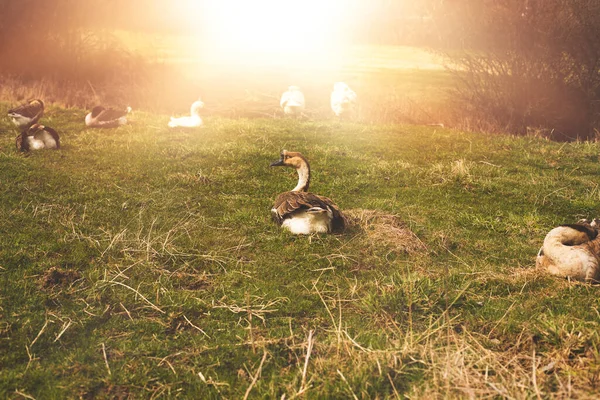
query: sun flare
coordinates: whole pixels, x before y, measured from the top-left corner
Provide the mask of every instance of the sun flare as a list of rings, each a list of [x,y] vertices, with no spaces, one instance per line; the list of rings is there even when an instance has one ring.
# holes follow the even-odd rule
[[[257,0],[253,1],[235,0],[224,0],[205,2],[186,0],[181,5],[185,17],[202,15],[197,21],[203,21],[198,40],[202,44],[203,49],[211,54],[244,62],[260,59],[266,62],[277,60],[281,62],[291,61],[296,62],[301,61],[308,62],[312,59],[319,59],[331,54],[342,45],[344,38],[343,28],[352,9],[352,0],[306,0],[299,2],[276,0]]]

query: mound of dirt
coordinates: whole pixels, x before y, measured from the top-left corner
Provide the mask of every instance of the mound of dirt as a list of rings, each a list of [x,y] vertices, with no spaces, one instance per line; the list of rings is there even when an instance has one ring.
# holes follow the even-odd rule
[[[56,267],[51,267],[42,277],[42,286],[45,288],[57,286],[64,286],[68,285],[81,278],[81,274],[77,271],[69,270],[64,270],[60,268]]]
[[[382,245],[390,248],[396,251],[412,254],[426,251],[427,247],[408,227],[397,215],[389,214],[379,210],[359,209],[352,209],[344,211],[350,229],[356,229],[361,230],[372,245]]]

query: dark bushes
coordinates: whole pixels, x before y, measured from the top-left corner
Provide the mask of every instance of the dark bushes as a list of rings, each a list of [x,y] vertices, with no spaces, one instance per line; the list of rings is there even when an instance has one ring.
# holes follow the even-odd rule
[[[5,92],[7,86],[15,88],[27,87],[29,92],[22,95],[27,97],[37,90],[51,96],[50,89],[55,88],[62,92],[56,96],[67,103],[83,105],[94,101],[95,92],[93,88],[110,84],[114,88],[132,84],[143,77],[147,63],[138,56],[129,52],[115,35],[111,23],[111,14],[118,15],[118,2],[110,0],[99,2],[84,0],[0,0],[0,72]],[[71,92],[77,96],[64,96]],[[13,97],[21,97],[20,93],[15,93]]]
[[[600,3],[596,0],[458,0],[451,2],[436,2],[434,17],[437,23],[442,50],[450,61],[448,67],[458,79],[455,95],[463,115],[495,129],[521,134],[534,130],[545,132],[558,139],[591,139],[599,127],[600,105]]]

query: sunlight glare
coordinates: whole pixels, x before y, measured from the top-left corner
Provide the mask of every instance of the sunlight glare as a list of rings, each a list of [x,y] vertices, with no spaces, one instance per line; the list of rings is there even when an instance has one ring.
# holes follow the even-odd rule
[[[343,26],[351,10],[352,0],[306,0],[299,2],[280,0],[223,0],[207,2],[188,0],[184,8],[193,15],[202,14],[203,28],[203,37],[198,39],[202,44],[203,51],[209,52],[211,56],[241,63],[257,63],[273,64],[300,63],[305,64],[326,62],[326,58],[332,59],[343,44]]]

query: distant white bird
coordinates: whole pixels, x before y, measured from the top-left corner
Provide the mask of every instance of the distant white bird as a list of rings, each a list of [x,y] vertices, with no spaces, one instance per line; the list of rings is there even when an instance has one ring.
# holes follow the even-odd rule
[[[305,99],[304,95],[297,86],[289,86],[288,90],[285,92],[283,94],[280,101],[280,105],[283,109],[284,113],[287,115],[297,116],[301,114],[305,107]]]
[[[331,107],[335,115],[339,117],[343,115],[353,111],[356,105],[357,97],[356,93],[352,90],[349,87],[346,83],[342,82],[338,82],[333,85],[335,86],[331,95]]]
[[[21,131],[25,130],[35,123],[43,116],[44,110],[44,104],[42,100],[38,99],[33,99],[24,104],[9,110],[8,115],[12,121]]]
[[[127,107],[123,109],[106,108],[102,106],[95,106],[91,111],[91,112],[86,115],[85,120],[86,125],[90,127],[101,128],[112,128],[127,124],[126,115],[131,111],[131,107]]]
[[[34,124],[16,137],[15,143],[18,150],[25,152],[32,150],[51,149],[60,149],[60,139],[58,134],[54,129],[38,124]]]
[[[177,127],[186,127],[190,128],[202,126],[203,122],[200,115],[200,110],[204,107],[204,103],[199,99],[192,104],[190,110],[190,116],[178,117],[179,118],[171,117],[168,126],[172,128]]]

